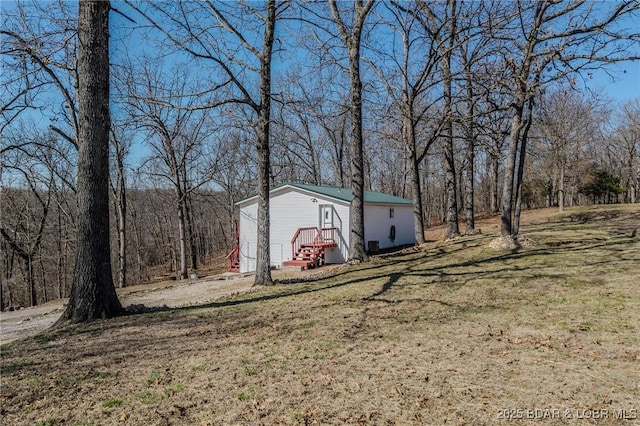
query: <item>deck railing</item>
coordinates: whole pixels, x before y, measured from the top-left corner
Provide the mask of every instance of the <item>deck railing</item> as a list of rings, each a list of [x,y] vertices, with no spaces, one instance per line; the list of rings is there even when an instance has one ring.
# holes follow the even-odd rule
[[[332,227],[330,228],[323,228],[319,230],[314,240],[314,244],[318,244],[329,243],[336,244],[336,235],[337,227]]]
[[[233,249],[226,257],[229,261],[229,271],[232,272],[238,272],[238,267],[240,259],[239,258],[239,247],[237,246],[233,248]]]
[[[239,231],[239,221],[235,220],[234,223],[235,245],[231,251],[226,257],[229,261],[229,272],[239,272],[240,255],[239,244],[240,246],[239,239],[240,238]]]
[[[318,227],[307,227],[305,228],[298,228],[294,236],[291,241],[292,247],[292,256],[299,252],[302,246],[313,244],[314,240],[318,233]]]

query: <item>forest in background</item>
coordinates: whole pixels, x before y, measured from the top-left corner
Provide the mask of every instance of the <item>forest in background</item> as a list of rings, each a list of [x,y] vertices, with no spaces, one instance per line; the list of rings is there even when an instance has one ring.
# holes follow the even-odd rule
[[[368,7],[361,32],[361,57],[363,184],[366,189],[413,199],[425,227],[445,223],[454,234],[474,231],[473,215],[500,212],[512,143],[515,110],[521,113],[515,149],[523,149],[519,195],[522,208],[626,202],[637,203],[640,189],[640,99],[619,102],[584,88],[592,73],[609,63],[638,57],[633,18],[637,19],[638,2],[605,4],[576,1],[542,7],[542,2],[450,2],[354,2]],[[266,59],[259,51],[265,26],[263,3],[213,4],[186,2],[113,2],[111,175],[113,272],[119,286],[138,284],[161,271],[180,277],[226,254],[233,243],[234,202],[257,192],[259,102],[255,102],[261,67]],[[1,39],[2,75],[0,165],[0,289],[2,307],[34,305],[69,295],[75,255],[75,187],[77,154],[76,59],[77,42],[74,5],[64,2],[22,2],[2,13]],[[346,2],[332,7],[330,2],[278,2],[270,100],[269,184],[291,181],[349,188],[353,177],[353,101],[347,49],[341,43],[339,22],[355,20],[359,9]],[[593,28],[610,19],[615,25],[605,34]]]

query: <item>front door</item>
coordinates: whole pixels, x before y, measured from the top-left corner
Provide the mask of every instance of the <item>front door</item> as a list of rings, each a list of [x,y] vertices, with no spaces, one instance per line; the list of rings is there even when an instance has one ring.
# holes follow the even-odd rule
[[[320,215],[321,213],[320,222],[321,228],[330,228],[334,227],[334,212],[333,205],[320,205]]]

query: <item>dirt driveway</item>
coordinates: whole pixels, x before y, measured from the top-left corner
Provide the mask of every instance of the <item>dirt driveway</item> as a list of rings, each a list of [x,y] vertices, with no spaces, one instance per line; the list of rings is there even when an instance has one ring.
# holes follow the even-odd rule
[[[175,307],[204,304],[223,297],[255,290],[258,287],[252,287],[253,276],[235,277],[224,274],[219,276],[201,278],[196,280],[178,281],[160,283],[129,287],[118,291],[119,297],[123,306],[142,305],[149,307]],[[37,306],[10,312],[0,312],[0,345],[21,338],[35,335],[53,325],[60,316],[68,299],[62,299]]]
[[[182,281],[167,281],[117,289],[119,298],[123,306],[142,305],[146,307],[166,307],[173,308],[185,306],[195,306],[205,304],[221,298],[257,290],[261,287],[253,287],[254,275],[242,276],[230,273],[226,273],[219,275],[208,276],[201,278]],[[54,324],[62,313],[68,299],[62,299],[37,306],[10,312],[0,312],[0,345],[17,339],[36,335]],[[272,276],[275,281],[285,282],[289,280],[304,280],[317,278],[334,272],[340,269],[343,265],[326,265],[318,270],[301,270],[297,268],[285,268],[272,271]]]

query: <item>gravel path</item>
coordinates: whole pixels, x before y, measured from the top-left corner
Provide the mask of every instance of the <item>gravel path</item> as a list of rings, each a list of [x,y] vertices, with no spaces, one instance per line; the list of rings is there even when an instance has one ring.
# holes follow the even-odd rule
[[[225,279],[230,277],[223,275],[218,277],[210,277],[182,282],[178,282],[130,287],[118,291],[121,302],[125,307],[132,305],[144,305],[148,307],[175,307],[204,304],[229,295],[243,293],[254,290],[252,277]],[[52,326],[62,313],[68,299],[62,299],[34,307],[26,308],[15,311],[0,313],[0,345],[25,337],[33,336]]]

